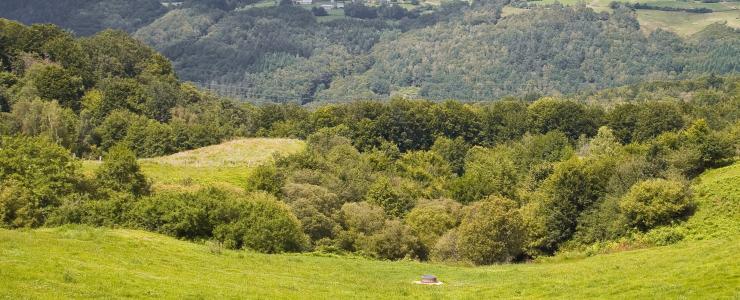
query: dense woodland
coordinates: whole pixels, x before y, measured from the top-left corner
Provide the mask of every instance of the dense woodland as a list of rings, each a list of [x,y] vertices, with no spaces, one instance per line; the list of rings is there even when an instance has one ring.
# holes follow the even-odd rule
[[[105,29],[111,28],[125,30],[131,32],[150,23],[167,12],[158,0],[56,0],[52,1],[44,0],[5,0],[0,3],[0,17],[12,19],[28,24],[41,23],[51,23],[73,31],[77,34],[85,36],[94,34]]]
[[[483,5],[450,4],[435,12],[391,22],[385,19],[364,20],[353,18],[320,22],[308,11],[298,7],[278,7],[226,12],[195,8],[173,11],[136,33],[137,37],[160,50],[171,59],[184,79],[205,83],[212,82],[229,85],[215,87],[248,99],[279,102],[345,101],[355,99],[386,98],[391,95],[440,100],[446,99],[471,100],[495,99],[510,94],[565,94],[638,82],[647,79],[674,79],[700,74],[736,72],[740,33],[728,27],[717,25],[724,34],[699,34],[692,40],[683,40],[674,34],[659,30],[645,37],[631,9],[617,9],[611,14],[597,13],[586,7],[569,8],[557,6],[533,9],[525,13],[504,18],[500,18],[500,5],[494,2]]]
[[[740,53],[740,33],[734,29],[717,23],[687,39],[659,29],[647,35],[641,28],[632,9],[616,4],[612,13],[594,11],[584,6],[564,7],[557,5],[531,8],[523,13],[502,18],[501,9],[508,1],[448,2],[430,11],[423,6],[410,10],[387,6],[375,7],[353,4],[345,6],[345,18],[321,19],[308,9],[282,1],[276,6],[241,8],[255,1],[243,0],[193,0],[175,8],[148,8],[158,1],[77,1],[58,1],[63,8],[52,5],[37,5],[32,7],[49,7],[49,14],[28,8],[25,1],[5,1],[0,6],[0,14],[27,22],[52,22],[85,35],[91,35],[103,28],[112,27],[135,33],[135,37],[158,50],[172,60],[179,77],[230,96],[258,102],[322,103],[369,99],[385,99],[395,96],[436,100],[454,99],[471,101],[492,100],[509,95],[536,97],[542,95],[559,95],[591,91],[645,81],[683,79],[712,74],[737,73]],[[87,30],[73,16],[81,16],[96,23]]]
[[[658,246],[682,239],[682,232],[671,228],[692,214],[694,207],[688,181],[707,169],[731,163],[740,150],[740,78],[709,76],[685,81],[656,81],[563,97],[510,97],[491,102],[465,104],[454,101],[436,102],[395,98],[389,101],[360,101],[309,108],[293,104],[239,104],[203,93],[191,85],[178,82],[169,60],[121,31],[106,31],[80,39],[52,25],[25,26],[4,19],[0,23],[0,225],[11,229],[72,223],[139,228],[197,241],[212,240],[226,247],[268,252],[313,251],[360,254],[383,259],[413,259],[486,264],[517,261],[570,249],[608,247],[609,243],[636,242]],[[297,137],[307,140],[307,149],[253,169],[241,192],[209,188],[192,192],[153,191],[149,180],[140,171],[136,158],[155,156],[216,143],[237,136]],[[77,157],[102,158],[103,164],[93,175],[83,175]]]

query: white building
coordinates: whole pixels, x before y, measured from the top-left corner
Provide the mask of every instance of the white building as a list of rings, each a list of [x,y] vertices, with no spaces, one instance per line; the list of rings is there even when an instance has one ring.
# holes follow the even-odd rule
[[[184,2],[177,2],[171,1],[173,2],[160,2],[162,6],[169,8],[173,7],[177,7],[183,5]]]

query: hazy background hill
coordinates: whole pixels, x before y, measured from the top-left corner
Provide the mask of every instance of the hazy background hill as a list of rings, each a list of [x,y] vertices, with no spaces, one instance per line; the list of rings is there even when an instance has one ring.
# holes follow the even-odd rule
[[[52,1],[42,0],[31,0],[27,1],[9,0],[0,2],[0,16],[20,21],[27,24],[38,23],[52,23],[71,30],[79,35],[91,35],[107,28],[120,29],[131,32],[147,24],[167,12],[166,8],[157,0],[107,0],[103,1],[93,0],[56,0]]]
[[[179,77],[226,96],[257,102],[293,102],[297,103],[342,102],[357,99],[385,99],[395,95],[436,100],[453,99],[473,101],[495,99],[510,95],[535,98],[539,95],[567,94],[654,80],[694,78],[701,75],[736,73],[740,54],[740,33],[734,28],[740,15],[734,2],[709,3],[664,1],[638,6],[631,4],[610,4],[603,1],[548,5],[547,1],[525,2],[520,1],[452,2],[438,3],[423,1],[415,5],[402,1],[391,6],[371,4],[346,9],[330,9],[325,16],[310,9],[326,3],[316,2],[311,5],[279,5],[274,1],[244,0],[197,0],[177,2],[107,0],[103,1],[67,0],[50,4],[11,0],[0,4],[0,15],[26,22],[53,22],[84,36],[110,26],[134,33],[136,38],[154,47],[172,60]],[[674,19],[671,24],[652,18],[650,13]],[[712,21],[725,21],[707,26]]]

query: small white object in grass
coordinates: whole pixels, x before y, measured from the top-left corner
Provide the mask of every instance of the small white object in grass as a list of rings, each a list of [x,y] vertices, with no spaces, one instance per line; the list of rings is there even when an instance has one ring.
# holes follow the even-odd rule
[[[432,275],[422,275],[422,277],[421,281],[417,281],[413,282],[416,284],[429,285],[439,285],[443,284],[442,282],[438,280],[436,276]]]

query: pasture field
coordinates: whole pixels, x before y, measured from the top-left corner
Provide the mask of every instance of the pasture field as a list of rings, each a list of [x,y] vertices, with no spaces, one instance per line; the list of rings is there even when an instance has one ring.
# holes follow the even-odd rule
[[[116,298],[225,299],[249,298],[268,299],[386,299],[403,298],[426,299],[554,298],[569,299],[593,298],[606,299],[646,298],[659,299],[737,299],[740,295],[740,236],[738,229],[740,210],[740,163],[705,173],[693,185],[698,206],[696,214],[685,223],[672,229],[685,233],[685,239],[673,245],[630,250],[590,256],[574,254],[562,255],[529,263],[491,266],[478,268],[406,261],[395,262],[371,260],[360,257],[317,253],[267,255],[244,251],[225,250],[213,244],[185,242],[161,235],[136,230],[96,228],[76,226],[30,230],[0,230],[0,298]],[[439,286],[419,286],[411,282],[428,273],[436,275],[446,284]]]
[[[480,299],[503,298],[579,298],[728,299],[740,297],[740,238],[727,238],[679,243],[675,245],[578,258],[560,259],[546,262],[473,268],[403,261],[397,262],[376,261],[352,257],[330,257],[308,254],[289,254],[271,255],[216,249],[212,246],[182,241],[160,235],[140,231],[68,226],[59,228],[18,231],[0,230],[0,298],[16,299],[31,298],[175,298],[182,299],[245,298],[278,299],[421,298]],[[411,283],[427,272],[436,275],[446,284],[439,286],[419,286]]]
[[[731,27],[740,28],[740,2],[731,2],[705,3],[698,1],[656,0],[619,0],[619,2],[639,3],[662,7],[691,8],[708,8],[714,11],[710,13],[691,13],[676,11],[665,11],[641,9],[637,10],[637,18],[645,32],[651,32],[659,28],[671,31],[685,37],[689,36],[700,31],[710,24],[721,22]],[[540,5],[544,5],[558,3],[565,5],[572,5],[583,4],[597,11],[610,11],[609,5],[613,0],[542,0],[530,2]],[[511,14],[518,11],[509,9],[504,11],[504,15]]]
[[[295,139],[249,138],[225,142],[220,144],[174,154],[167,156],[139,160],[142,170],[148,178],[152,179],[156,190],[169,190],[173,189],[186,190],[194,190],[206,186],[216,186],[231,189],[242,189],[251,169],[260,164],[273,158],[274,154],[290,154],[302,150],[305,146],[305,142]],[[101,163],[97,161],[82,161],[83,172],[91,176]]]

